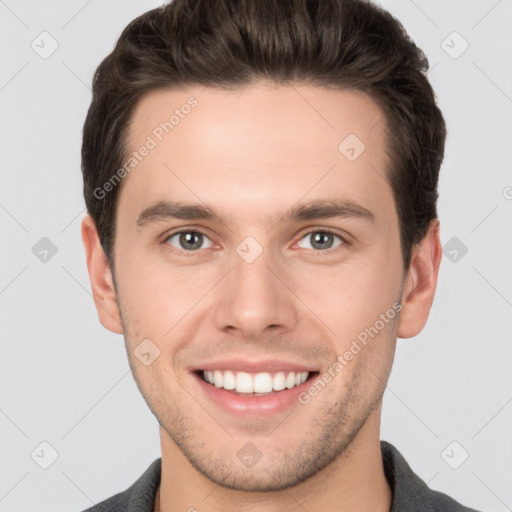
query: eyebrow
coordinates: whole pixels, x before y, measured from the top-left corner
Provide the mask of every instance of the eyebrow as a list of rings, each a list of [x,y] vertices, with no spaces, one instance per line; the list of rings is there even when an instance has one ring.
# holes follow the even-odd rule
[[[317,219],[338,218],[355,218],[371,222],[375,222],[375,215],[365,207],[353,201],[341,199],[337,200],[314,200],[296,205],[279,217],[276,223],[281,221],[292,222],[309,221]],[[219,221],[224,223],[221,216],[213,209],[203,204],[165,201],[160,201],[144,209],[137,218],[136,223],[140,228],[149,224],[169,219]]]

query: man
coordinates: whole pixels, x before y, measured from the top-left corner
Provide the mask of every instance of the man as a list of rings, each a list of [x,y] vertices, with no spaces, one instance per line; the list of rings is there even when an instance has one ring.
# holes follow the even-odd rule
[[[162,454],[132,487],[88,510],[97,511],[277,511],[470,511],[445,495],[428,489],[393,446],[379,439],[382,396],[391,370],[397,337],[412,338],[424,328],[433,300],[442,253],[436,209],[438,175],[444,152],[445,124],[425,75],[428,62],[392,15],[363,0],[176,0],[136,18],[124,31],[112,53],[100,65],[94,78],[93,99],[84,128],[82,159],[87,216],[81,225],[89,273],[100,321],[109,330],[124,335],[129,362],[140,391],[159,422]]]

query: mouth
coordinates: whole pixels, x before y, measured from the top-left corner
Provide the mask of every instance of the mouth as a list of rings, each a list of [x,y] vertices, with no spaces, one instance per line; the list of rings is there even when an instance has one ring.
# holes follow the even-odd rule
[[[267,396],[298,387],[308,381],[313,379],[320,373],[316,371],[289,371],[267,372],[251,373],[242,371],[226,370],[196,370],[196,375],[206,383],[216,388],[228,391],[235,395],[246,396]]]
[[[299,404],[299,395],[312,385],[321,372],[302,368],[272,371],[240,371],[236,369],[214,369],[210,367],[206,369],[195,369],[192,374],[203,395],[212,405],[233,416],[237,416],[243,420],[259,418],[281,412]]]

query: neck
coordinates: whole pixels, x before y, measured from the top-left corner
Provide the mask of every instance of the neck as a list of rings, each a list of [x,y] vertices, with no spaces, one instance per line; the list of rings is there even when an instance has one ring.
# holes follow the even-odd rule
[[[174,510],[209,512],[221,512],[227,509],[235,509],[240,512],[275,512],[285,510],[292,512],[302,512],[306,510],[321,510],[325,512],[347,512],[355,510],[362,512],[390,512],[392,494],[384,472],[379,438],[380,416],[380,406],[370,416],[358,433],[339,457],[308,480],[289,488],[280,491],[260,492],[249,492],[239,491],[217,485],[195,469],[162,427],[160,429],[162,452],[162,468],[161,483],[156,497],[155,512],[170,512]]]

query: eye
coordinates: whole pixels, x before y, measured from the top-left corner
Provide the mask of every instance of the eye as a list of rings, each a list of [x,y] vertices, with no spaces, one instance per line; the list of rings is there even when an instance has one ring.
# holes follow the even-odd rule
[[[173,234],[166,238],[165,242],[177,249],[185,250],[189,252],[212,247],[212,241],[207,236],[200,232],[196,231],[182,231]]]
[[[298,246],[304,248],[318,250],[327,250],[345,243],[345,240],[340,236],[333,233],[329,231],[314,231],[307,234],[297,243]],[[305,241],[305,245],[301,245],[303,241]],[[336,244],[336,240],[340,241]]]

